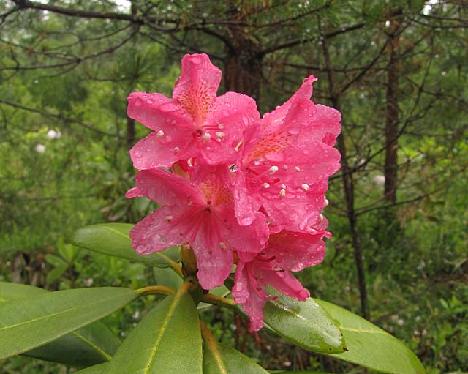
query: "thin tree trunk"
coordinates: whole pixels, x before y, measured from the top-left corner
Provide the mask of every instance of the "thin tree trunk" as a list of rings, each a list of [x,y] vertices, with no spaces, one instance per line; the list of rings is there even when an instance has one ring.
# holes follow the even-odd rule
[[[228,26],[229,42],[226,46],[226,56],[224,64],[224,86],[226,90],[231,90],[246,94],[252,97],[258,101],[260,97],[261,79],[262,74],[263,56],[260,52],[261,49],[257,42],[244,27],[233,22]],[[229,13],[231,21],[241,21],[244,9],[238,7],[234,4]]]
[[[387,102],[385,132],[385,164],[384,168],[385,180],[384,196],[388,202],[395,204],[397,200],[396,192],[397,194],[398,150],[399,112],[398,103],[399,79],[399,63],[400,23],[397,17],[393,17],[390,21],[389,31],[391,40],[389,44],[389,60],[387,74],[387,87],[386,98]]]
[[[363,256],[359,233],[357,227],[357,217],[354,205],[354,184],[352,170],[349,165],[347,157],[347,152],[345,140],[344,123],[342,118],[342,130],[340,135],[337,140],[337,146],[341,154],[342,174],[343,189],[345,198],[347,215],[351,237],[360,295],[360,303],[361,315],[368,320],[369,316],[368,300]],[[335,92],[334,76],[328,48],[327,40],[324,36],[322,39],[322,46],[328,77],[328,85],[329,95],[333,105],[337,110],[341,111],[340,95]]]
[[[135,124],[135,120],[134,120],[127,116],[127,120],[126,137],[127,148],[129,149],[134,146],[136,135]],[[136,16],[137,14],[137,8],[136,3],[135,1],[131,1],[131,7],[130,11],[132,16]],[[134,84],[134,77],[132,77],[132,81],[130,85],[129,93],[133,91]],[[136,30],[139,26],[137,24],[133,24],[135,25],[132,25],[132,32],[135,32]]]

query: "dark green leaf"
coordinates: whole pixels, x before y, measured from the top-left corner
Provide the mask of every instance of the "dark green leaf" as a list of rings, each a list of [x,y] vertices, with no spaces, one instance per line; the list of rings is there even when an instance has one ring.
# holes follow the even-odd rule
[[[345,344],[341,333],[334,321],[330,319],[326,312],[312,299],[308,299],[304,302],[300,302],[284,296],[279,296],[276,300],[266,304],[264,313],[264,321],[270,328],[290,342],[294,344],[313,351],[321,353],[338,353],[344,351]]]
[[[213,345],[205,342],[204,347],[204,374],[238,374],[241,367],[242,374],[267,374],[268,372],[260,366],[253,360],[234,349],[220,344]]]
[[[190,296],[181,290],[176,295],[168,297],[151,310],[130,334],[120,347],[111,362],[106,374],[128,374],[132,373],[146,374],[155,373],[202,374],[203,361],[201,336],[197,310]]]
[[[338,322],[345,339],[347,348],[346,352],[332,356],[337,358],[371,368],[378,371],[399,374],[416,374],[426,373],[418,359],[403,343],[383,330],[362,318],[336,305],[321,300],[317,300],[321,307],[328,312],[330,316]]]
[[[20,354],[54,340],[75,330],[99,319],[109,314],[123,306],[135,298],[137,294],[132,290],[124,288],[105,288],[77,289],[47,293],[10,302],[0,304],[0,359],[13,355]]]
[[[24,353],[24,355],[42,359],[47,361],[58,362],[73,366],[87,366],[108,361],[115,352],[120,344],[120,340],[113,334],[107,326],[98,321],[72,332],[46,344]],[[28,298],[47,293],[47,291],[40,288],[19,284],[0,282],[0,303],[5,302]]]
[[[154,273],[155,279],[157,284],[164,285],[171,288],[176,289],[178,289],[181,285],[183,283],[183,279],[175,272],[170,268],[161,268],[157,267],[155,268],[154,269]]]
[[[109,365],[108,363],[104,364],[103,364],[91,366],[77,372],[74,374],[106,374],[108,369]]]
[[[153,265],[167,267],[171,261],[177,261],[179,254],[179,247],[172,247],[162,252],[158,252],[150,255],[141,256],[136,253],[131,246],[131,242],[129,238],[129,230],[133,227],[131,224],[119,223],[110,223],[108,224],[100,224],[87,226],[78,230],[75,234],[73,240],[74,244],[80,247],[96,252],[125,259],[134,262],[140,262]]]

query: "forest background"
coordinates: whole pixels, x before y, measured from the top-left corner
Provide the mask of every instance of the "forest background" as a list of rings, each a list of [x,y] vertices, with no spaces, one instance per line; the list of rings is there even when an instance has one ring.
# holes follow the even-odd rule
[[[331,180],[326,213],[333,235],[324,264],[303,271],[299,276],[314,296],[329,300],[363,315],[406,342],[431,373],[468,372],[467,286],[466,217],[467,115],[467,9],[464,0],[431,1],[253,0],[206,1],[164,0],[52,0],[46,1],[0,0],[0,280],[31,284],[52,290],[103,285],[143,286],[156,277],[152,268],[79,250],[69,243],[71,234],[82,225],[104,222],[136,222],[155,207],[146,200],[128,201],[123,194],[133,183],[134,174],[127,151],[147,131],[126,116],[126,96],[134,89],[169,94],[179,73],[179,60],[186,52],[205,52],[224,72],[223,89],[246,93],[256,98],[263,114],[287,99],[309,73],[319,78],[314,88],[314,101],[338,108],[343,114],[343,131],[337,144],[342,155],[342,169]],[[276,369],[312,369],[336,372],[360,373],[360,369],[291,346],[265,331],[249,335],[245,319],[214,307],[203,316],[216,325],[218,338],[257,358],[265,367]],[[0,373],[67,373],[65,367],[23,357],[0,362]],[[142,305],[134,305],[106,319],[111,327],[128,331],[141,319]]]

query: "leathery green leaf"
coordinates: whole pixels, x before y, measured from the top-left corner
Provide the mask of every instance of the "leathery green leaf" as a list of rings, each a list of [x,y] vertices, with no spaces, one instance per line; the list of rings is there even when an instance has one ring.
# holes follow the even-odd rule
[[[202,327],[204,340],[204,357],[203,374],[237,374],[241,368],[243,374],[267,374],[269,373],[253,360],[234,349],[218,343],[211,333],[207,329],[206,327]]]
[[[344,353],[331,355],[334,357],[370,368],[382,372],[400,374],[421,374],[426,372],[418,359],[402,342],[385,331],[359,316],[348,311],[334,304],[320,300],[316,300],[327,313],[338,322],[345,338],[347,349]]]
[[[77,372],[74,374],[103,374],[107,373],[107,370],[109,366],[109,363],[104,363],[106,364],[101,364],[88,367]]]
[[[120,347],[106,370],[106,374],[151,374],[156,373],[203,374],[203,364],[202,345],[198,315],[195,305],[191,297],[187,292],[187,284],[183,284],[175,295],[168,296],[165,300],[159,303],[150,311],[130,334]]]
[[[129,233],[133,225],[122,223],[106,223],[87,226],[76,231],[72,242],[77,246],[96,252],[107,255],[122,258],[134,262],[139,262],[157,266],[168,267],[175,261],[177,261],[179,256],[179,247],[171,247],[164,251],[142,256],[137,254],[131,246],[131,242],[129,237]]]
[[[93,322],[115,311],[134,299],[138,295],[135,291],[124,288],[117,288],[106,287],[102,288],[76,289],[63,291],[49,292],[35,296],[0,304],[0,359],[25,352],[54,340]]]
[[[115,352],[120,344],[120,341],[105,324],[98,321],[72,332],[46,344],[24,353],[24,355],[48,361],[57,362],[73,366],[88,366],[108,361]],[[10,302],[47,293],[44,289],[26,285],[4,282],[0,282],[0,303],[5,302]]]
[[[284,296],[278,296],[275,300],[267,303],[264,312],[264,320],[267,326],[290,342],[309,350],[320,353],[336,353],[343,352],[345,348],[345,341],[337,325],[323,309],[313,299],[309,298],[304,302],[300,302]]]

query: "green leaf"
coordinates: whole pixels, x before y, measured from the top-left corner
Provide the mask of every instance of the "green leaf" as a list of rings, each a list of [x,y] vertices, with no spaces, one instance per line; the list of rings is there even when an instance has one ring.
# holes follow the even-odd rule
[[[230,347],[215,343],[213,344],[205,340],[204,349],[204,374],[238,374],[241,367],[242,369],[242,374],[268,374],[268,372],[255,362],[255,361],[236,350]]]
[[[177,289],[182,285],[183,281],[183,279],[175,272],[172,269],[168,268],[159,268],[157,267],[153,269],[154,273],[154,276],[157,284],[164,285],[171,288],[176,289]]]
[[[129,335],[120,347],[111,362],[106,374],[127,374],[131,373],[146,374],[155,373],[202,374],[203,361],[201,336],[197,310],[191,297],[185,291],[185,285],[173,296],[169,296],[153,308]]]
[[[331,373],[322,372],[314,371],[270,371],[270,373],[279,374],[285,374],[289,373],[296,374],[333,374]]]
[[[91,366],[77,372],[74,373],[76,374],[106,374],[109,367],[109,363],[104,363],[106,364],[102,364]]]
[[[230,292],[230,291],[226,286],[222,285],[220,286],[210,290],[209,292],[214,295],[221,297],[226,297]],[[203,311],[211,308],[214,305],[208,303],[200,302],[197,306],[198,311]]]
[[[73,366],[87,366],[92,365],[110,360],[120,344],[120,340],[115,336],[107,326],[98,321],[72,332],[46,344],[24,353],[24,355],[48,361],[57,362]],[[0,282],[0,302],[7,302],[42,295],[49,291],[40,288],[19,284]]]
[[[338,353],[344,351],[345,345],[342,334],[335,323],[328,315],[313,299],[309,298],[304,302],[300,302],[284,296],[278,296],[277,299],[266,304],[264,312],[264,320],[267,326],[290,342],[309,350],[320,353]]]
[[[91,323],[117,310],[135,298],[138,294],[132,290],[124,288],[113,288],[108,287],[102,288],[76,289],[72,290],[52,292],[0,304],[0,359],[25,352],[49,342]]]
[[[270,371],[270,373],[279,374],[285,374],[289,373],[296,374],[333,374],[331,373],[322,372],[314,371]]]
[[[321,307],[328,312],[330,316],[338,322],[345,339],[347,348],[346,352],[332,356],[339,359],[361,365],[382,372],[400,374],[418,374],[425,373],[425,370],[416,356],[400,341],[383,330],[364,319],[336,305],[321,300],[317,300]]]
[[[143,256],[137,254],[131,246],[131,242],[129,236],[129,232],[133,226],[131,224],[119,223],[111,223],[107,224],[100,224],[87,226],[78,230],[73,237],[73,241],[75,245],[92,251],[111,256],[122,258],[134,262],[139,262],[157,266],[168,267],[171,262],[179,260],[179,247],[173,247],[169,248],[165,251]]]
[[[47,361],[57,362],[73,366],[86,366],[96,364],[110,360],[120,344],[120,340],[112,332],[106,325],[98,321],[72,332],[46,344],[24,353],[24,355]],[[49,292],[41,288],[34,287],[21,284],[0,282],[0,303],[29,298]]]
[[[57,280],[66,272],[70,265],[66,261],[59,257],[54,255],[47,255],[46,258],[47,262],[53,265],[54,267],[47,275],[47,281],[49,284],[54,282]]]

